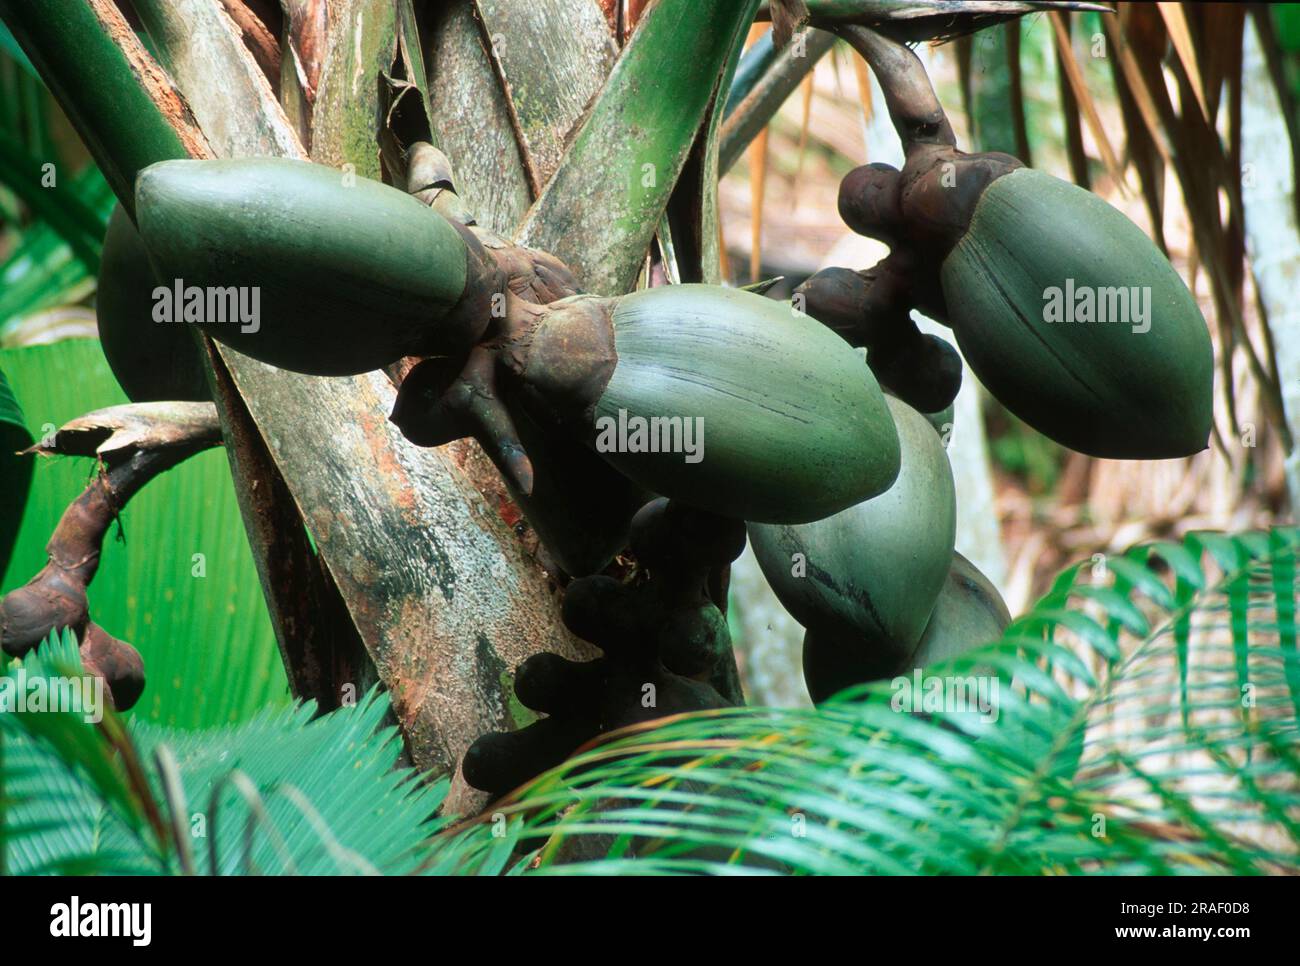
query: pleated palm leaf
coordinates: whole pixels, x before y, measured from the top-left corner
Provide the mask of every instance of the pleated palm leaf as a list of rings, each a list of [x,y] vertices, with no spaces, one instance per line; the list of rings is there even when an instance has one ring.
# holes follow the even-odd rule
[[[315,720],[316,706],[309,701],[290,709],[268,709],[241,724],[195,732],[169,729],[137,719],[126,724],[110,711],[98,726],[73,711],[0,713],[0,868],[11,873],[150,874],[192,872],[215,874],[373,874],[412,871],[423,858],[422,843],[443,824],[432,817],[447,789],[446,780],[419,783],[412,769],[398,767],[402,747],[395,728],[384,722],[391,709],[385,696],[373,691],[355,704]],[[27,677],[76,676],[82,673],[74,639],[51,640],[23,664]],[[18,681],[16,667],[6,680]]]

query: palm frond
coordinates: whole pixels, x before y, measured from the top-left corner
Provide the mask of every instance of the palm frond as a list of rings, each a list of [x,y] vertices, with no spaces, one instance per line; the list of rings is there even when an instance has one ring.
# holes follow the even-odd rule
[[[41,711],[0,715],[4,754],[0,761],[0,790],[6,807],[0,813],[0,846],[9,873],[177,873],[183,869],[181,856],[192,857],[195,870],[211,874],[354,874],[415,872],[425,858],[423,844],[442,824],[433,816],[447,790],[447,780],[422,784],[413,770],[399,766],[401,743],[395,727],[385,722],[391,712],[387,697],[374,690],[353,705],[317,718],[313,702],[286,709],[269,709],[240,725],[187,733],[136,720],[126,727],[110,710],[98,726],[78,714]],[[21,663],[27,678],[81,675],[75,640],[51,641]],[[489,849],[473,860],[498,873],[504,862]],[[460,864],[450,851],[439,862]],[[15,682],[20,668],[14,667],[8,679]]]
[[[526,244],[549,250],[571,266],[589,290],[623,293],[632,287],[673,189],[682,173],[699,129],[710,117],[712,104],[725,98],[744,36],[758,1],[678,3],[658,2],[648,9],[591,106],[556,171],[529,212],[516,237]],[[655,78],[656,98],[645,98],[640,94],[649,78]],[[675,70],[662,71],[670,51]]]
[[[133,773],[134,756],[129,750],[123,755],[124,733],[121,720],[87,689],[80,692],[81,705],[53,707],[49,701],[63,682],[75,688],[84,675],[75,636],[65,629],[0,676],[0,738],[4,743],[2,786],[6,805],[0,830],[0,850],[5,851],[5,870],[12,874],[60,873],[71,874],[105,873],[138,874],[162,869],[164,846],[157,809]],[[40,688],[45,696],[39,706],[33,699]]]
[[[290,709],[268,710],[239,725],[200,732],[177,732],[147,723],[132,728],[132,737],[144,756],[165,745],[175,757],[188,810],[184,824],[192,830],[202,821],[205,834],[194,839],[198,867],[204,872],[227,875],[244,873],[359,874],[408,872],[420,862],[419,844],[438,826],[430,820],[446,792],[447,781],[421,785],[410,768],[397,768],[402,746],[396,727],[384,724],[390,710],[388,699],[374,690],[355,704],[317,719],[315,703],[308,702]],[[260,799],[260,807],[241,788],[235,775],[242,775]],[[252,827],[252,848],[244,842]]]

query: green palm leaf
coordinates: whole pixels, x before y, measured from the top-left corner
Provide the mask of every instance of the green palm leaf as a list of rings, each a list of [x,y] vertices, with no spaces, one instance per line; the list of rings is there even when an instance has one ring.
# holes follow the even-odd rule
[[[921,715],[896,711],[897,681],[871,685],[815,711],[745,709],[686,716],[603,743],[537,780],[495,810],[537,848],[540,871],[560,874],[770,871],[806,873],[1256,873],[1300,870],[1300,732],[1297,727],[1300,681],[1295,622],[1297,530],[1266,534],[1193,534],[1182,543],[1136,547],[1096,578],[1090,564],[1068,570],[1032,611],[1009,627],[1002,639],[927,671],[927,681],[975,680],[997,690],[989,715],[958,710],[951,703]],[[491,847],[480,824],[447,835],[459,850]]]
[[[26,703],[31,694],[24,682],[80,678],[83,674],[75,637],[65,629],[0,678],[0,739],[4,751],[0,773],[0,795],[5,807],[0,813],[0,866],[10,873],[140,873],[162,869],[163,845],[158,811],[139,785],[133,787],[132,772],[127,763],[134,760],[117,717],[108,711],[97,725],[85,709],[57,710]]]
[[[266,710],[243,724],[200,732],[183,732],[136,720],[125,727],[110,713],[99,728],[73,713],[0,713],[0,737],[5,745],[0,781],[6,807],[0,814],[0,844],[9,873],[64,872],[131,874],[181,871],[185,864],[204,874],[336,874],[415,872],[424,858],[424,844],[441,823],[433,817],[449,783],[419,784],[412,769],[398,767],[402,745],[395,727],[384,724],[391,711],[386,696],[373,691],[357,703],[313,720],[315,704]],[[50,642],[23,663],[28,675],[81,674],[74,640]],[[501,871],[514,842],[484,851],[498,854],[490,871]],[[134,761],[148,784],[134,780],[122,761]],[[169,791],[159,766],[163,762],[176,781]],[[117,731],[116,750],[103,736]],[[165,815],[177,833],[163,832]],[[444,864],[455,859],[448,851],[439,858]]]
[[[412,770],[397,767],[402,745],[396,728],[383,723],[390,710],[387,698],[374,691],[357,703],[312,722],[317,708],[311,702],[288,709],[268,710],[239,725],[202,732],[176,732],[143,722],[132,727],[132,736],[145,756],[164,744],[173,752],[182,778],[188,818],[201,814],[206,820],[205,837],[195,839],[198,869],[221,874],[296,872],[300,874],[399,873],[412,870],[422,858],[418,847],[436,827],[430,819],[446,792],[447,781],[419,785]],[[233,775],[245,775],[260,797],[264,817],[256,818]],[[244,845],[251,821],[254,835],[251,849]]]
[[[1085,582],[1092,565],[1068,570],[1039,604],[996,641],[926,672],[933,681],[969,677],[998,684],[997,699],[978,714],[947,706],[900,714],[894,683],[869,686],[817,710],[737,709],[682,717],[615,737],[549,773],[467,826],[445,831],[427,848],[420,841],[438,825],[428,820],[446,785],[416,786],[412,773],[392,769],[399,751],[392,728],[381,729],[388,702],[376,696],[312,722],[312,706],[264,713],[252,722],[203,734],[172,734],[147,723],[132,725],[130,748],[139,761],[166,745],[180,777],[168,805],[211,836],[193,850],[201,870],[210,844],[219,871],[516,873],[533,866],[543,873],[1175,873],[1295,871],[1300,865],[1300,765],[1296,705],[1300,688],[1294,619],[1297,530],[1229,537],[1209,533],[1136,548]],[[40,739],[21,736],[48,759],[16,757],[11,714],[3,775],[10,807],[0,839],[9,841],[9,868],[150,868],[148,821],[111,771],[87,768],[97,748],[59,734],[78,719],[45,715]]]

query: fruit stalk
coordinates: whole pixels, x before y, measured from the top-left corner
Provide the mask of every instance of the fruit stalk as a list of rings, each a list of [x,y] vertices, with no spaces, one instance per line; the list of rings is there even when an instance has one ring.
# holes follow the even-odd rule
[[[631,526],[631,548],[648,578],[624,582],[607,575],[589,576],[571,583],[565,593],[562,616],[566,626],[577,636],[599,647],[604,656],[582,664],[547,652],[533,655],[516,670],[515,691],[522,705],[548,716],[516,731],[490,733],[477,739],[464,757],[463,770],[468,783],[499,797],[563,761],[584,743],[609,732],[675,714],[720,708],[743,703],[725,615],[709,594],[708,575],[739,557],[746,541],[744,524],[660,498],[642,506]]]
[[[905,45],[889,39],[868,28],[855,25],[839,25],[836,30],[866,61],[876,75],[885,96],[887,109],[906,150],[910,151],[914,145],[935,144],[955,147],[956,141],[952,128],[922,64],[913,51]]]
[[[80,496],[65,510],[47,545],[47,564],[29,582],[0,598],[0,649],[18,658],[45,641],[51,633],[69,629],[77,634],[86,670],[104,677],[117,710],[126,710],[137,700],[143,687],[143,666],[139,654],[130,645],[114,639],[90,620],[87,588],[98,569],[105,534],[131,497],[152,478],[191,456],[220,442],[220,428],[212,404],[171,404],[170,419],[156,414],[158,406],[123,406],[93,413],[65,425],[52,437],[27,451],[49,454],[97,456],[105,465]]]

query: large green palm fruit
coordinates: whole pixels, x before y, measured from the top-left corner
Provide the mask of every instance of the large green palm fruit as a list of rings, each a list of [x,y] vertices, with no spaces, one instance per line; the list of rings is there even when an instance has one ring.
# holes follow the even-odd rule
[[[805,634],[803,646],[803,664],[806,686],[814,702],[819,703],[853,686],[881,679],[889,679],[954,658],[982,644],[999,639],[1010,622],[1009,611],[994,585],[964,556],[954,551],[950,568],[921,638],[909,654],[896,647],[880,646],[878,641],[848,636],[810,627]],[[887,657],[891,653],[904,655],[891,664]]]
[[[869,345],[911,325],[908,313],[915,308],[950,324],[972,369],[995,397],[1032,426],[1065,445],[1090,455],[1112,458],[1163,458],[1188,456],[1205,448],[1212,426],[1212,350],[1207,328],[1192,294],[1152,241],[1123,215],[1090,192],[1025,167],[1012,156],[1000,153],[968,154],[957,150],[955,135],[921,62],[907,46],[862,26],[841,23],[836,30],[865,58],[880,82],[889,114],[904,146],[906,160],[901,172],[881,163],[856,168],[841,183],[839,211],[851,229],[889,244],[892,253],[858,282],[844,275],[823,279],[807,300],[834,309],[836,329]],[[909,361],[924,362],[914,340]],[[907,381],[924,387],[928,380],[915,377]],[[846,306],[857,319],[841,318]]]
[[[158,285],[151,269],[144,244],[126,212],[117,205],[110,217],[103,245],[96,297],[96,315],[102,349],[115,377],[131,402],[174,400],[203,401],[210,399],[198,343],[185,325],[158,324],[153,320],[154,292]]]
[[[797,526],[749,525],[749,537],[760,566],[782,605],[809,630],[846,644],[846,662],[866,668],[864,680],[885,674],[911,654],[926,627],[951,565],[955,535],[955,492],[952,474],[941,440],[924,416],[893,397],[886,399],[900,438],[901,462],[897,480],[888,491],[827,518]]]
[[[1004,155],[965,155],[947,146],[927,145],[912,151],[901,173],[879,164],[854,170],[842,183],[839,209],[852,228],[922,254],[907,260],[909,297],[952,326],[961,350],[979,379],[1000,402],[1039,431],[1080,452],[1107,458],[1165,458],[1187,456],[1206,448],[1212,420],[1213,356],[1208,330],[1192,293],[1153,242],[1125,216],[1091,192],[1023,166]]]
[[[1212,420],[1213,355],[1208,330],[1192,293],[1155,244],[1121,213],[1090,192],[1035,170],[1020,168],[990,183],[975,208],[970,226],[945,259],[940,276],[957,340],[972,368],[1002,403],[1047,435],[1080,452],[1109,457],[1165,458],[1190,455],[1206,447]]]
[[[758,522],[802,523],[828,516],[889,489],[899,471],[899,442],[881,390],[854,350],[827,329],[788,306],[749,292],[702,285],[657,287],[615,299],[580,296],[553,303],[528,322],[501,351],[531,404],[559,419],[618,470],[648,490],[721,515]]]
[[[173,325],[196,324],[214,338],[277,367],[318,375],[344,375],[371,371],[410,355],[447,355],[465,351],[480,337],[490,321],[488,299],[504,285],[483,277],[496,271],[472,235],[401,190],[322,165],[283,159],[254,159],[160,162],[141,171],[135,187],[138,228],[161,286],[180,295],[157,309]]]
[[[999,639],[1012,619],[1007,605],[992,582],[962,554],[954,552],[952,565],[927,627],[910,660],[912,667],[925,667],[954,658],[979,645]]]

